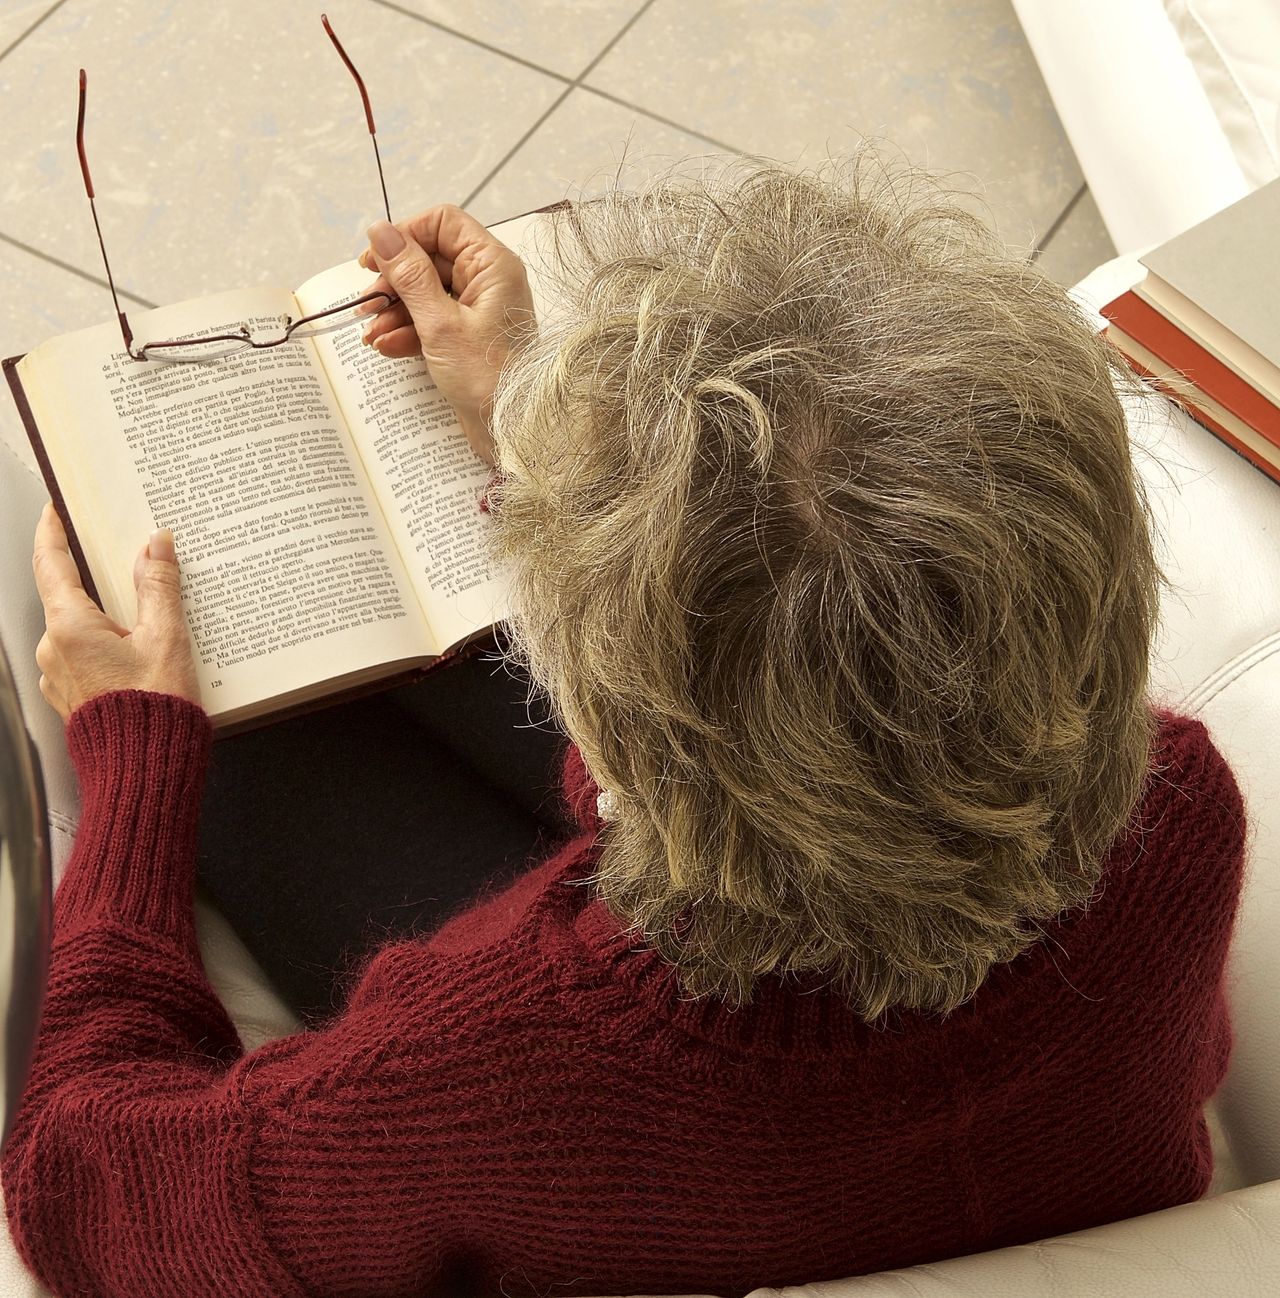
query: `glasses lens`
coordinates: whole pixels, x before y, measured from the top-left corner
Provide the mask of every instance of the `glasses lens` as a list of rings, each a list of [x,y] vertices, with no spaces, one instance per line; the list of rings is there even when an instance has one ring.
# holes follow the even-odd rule
[[[326,314],[304,319],[290,333],[291,338],[308,337],[335,331],[357,323],[365,324],[391,305],[391,299],[381,294],[364,303],[366,309],[357,315],[357,308],[364,299],[357,299]]]
[[[248,339],[231,339],[224,337],[205,339],[177,340],[169,342],[149,343],[140,350],[147,359],[155,361],[196,363],[218,360],[250,348]]]

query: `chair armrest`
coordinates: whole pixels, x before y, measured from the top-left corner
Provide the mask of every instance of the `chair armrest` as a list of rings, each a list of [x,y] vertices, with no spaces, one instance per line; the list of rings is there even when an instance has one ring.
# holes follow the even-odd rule
[[[1165,241],[1250,192],[1250,187],[1160,0],[1071,0],[1013,0],[1015,11],[1112,241],[1121,254]]]
[[[1124,1295],[1128,1298],[1274,1298],[1280,1245],[1280,1182],[1270,1182],[1138,1217],[1030,1244],[841,1281],[754,1290],[747,1298],[961,1298],[1080,1298],[1084,1295]]]

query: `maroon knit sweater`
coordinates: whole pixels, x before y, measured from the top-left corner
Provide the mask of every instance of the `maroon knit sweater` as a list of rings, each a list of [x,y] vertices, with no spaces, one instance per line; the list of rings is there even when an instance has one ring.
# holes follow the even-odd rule
[[[1232,1041],[1222,979],[1243,874],[1244,808],[1234,777],[1201,723],[1161,711],[1160,762],[1131,829],[1111,850],[1101,892],[1015,961],[995,968],[977,996],[945,1020],[904,1012],[872,1030],[818,984],[766,978],[749,1007],[682,999],[671,968],[617,923],[581,882],[593,871],[596,790],[571,747],[563,792],[582,832],[553,857],[425,940],[390,943],[371,960],[343,1012],[328,1024],[245,1052],[203,970],[193,929],[193,847],[211,731],[202,709],[170,696],[132,691],[104,695],[76,711],[66,730],[84,796],[80,832],[56,901],[52,971],[35,1065],[2,1168],[10,1225],[25,1261],[57,1295],[273,1296],[727,1294],[892,1268],[1051,1236],[1197,1199],[1209,1187],[1212,1158],[1201,1107],[1223,1078]]]

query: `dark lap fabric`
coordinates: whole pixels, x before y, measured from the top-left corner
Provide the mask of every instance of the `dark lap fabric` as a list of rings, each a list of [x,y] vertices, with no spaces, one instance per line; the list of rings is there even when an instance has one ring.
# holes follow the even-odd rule
[[[201,817],[197,876],[206,896],[223,913],[284,999],[305,1021],[314,1023],[340,1009],[352,975],[367,954],[390,939],[430,933],[477,898],[489,883],[501,886],[548,853],[571,832],[559,813],[559,772],[568,741],[552,719],[545,698],[491,652],[444,667],[422,681],[214,743]]]

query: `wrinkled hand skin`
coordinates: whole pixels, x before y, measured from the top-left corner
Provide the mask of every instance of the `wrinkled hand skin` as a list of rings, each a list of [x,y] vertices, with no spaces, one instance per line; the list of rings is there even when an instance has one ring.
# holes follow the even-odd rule
[[[32,569],[44,610],[46,630],[36,648],[40,693],[65,722],[77,708],[99,695],[118,690],[134,689],[172,694],[200,704],[200,693],[192,643],[180,595],[180,575],[172,536],[167,529],[158,530],[136,556],[133,573],[138,605],[137,623],[130,631],[106,616],[86,594],[61,521],[52,505],[47,503],[36,528]]]
[[[361,255],[359,264],[380,274],[370,291],[394,294],[400,302],[374,315],[363,340],[384,355],[395,357],[423,355],[434,382],[455,410],[474,450],[492,466],[494,453],[490,420],[494,393],[502,366],[514,346],[532,329],[536,315],[523,260],[474,218],[454,205],[440,205],[393,226],[383,220],[369,227],[370,247]]]

